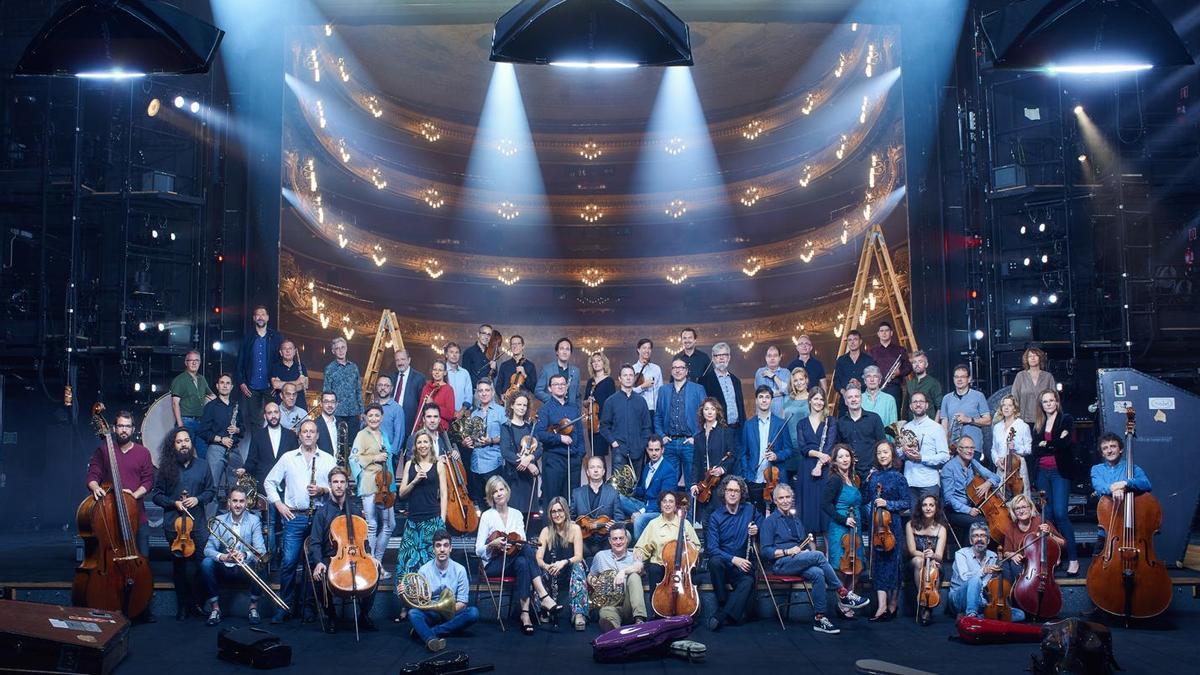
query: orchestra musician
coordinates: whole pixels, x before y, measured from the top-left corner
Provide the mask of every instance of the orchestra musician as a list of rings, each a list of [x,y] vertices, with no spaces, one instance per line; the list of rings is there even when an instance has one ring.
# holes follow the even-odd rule
[[[522,439],[528,436],[532,441],[534,424],[528,419],[532,397],[531,393],[523,389],[508,400],[506,407],[507,420],[500,427],[500,449],[504,464],[504,476],[512,492],[510,499],[515,504],[522,506],[528,510],[535,510],[539,504],[534,502],[542,452],[540,444],[535,444],[532,453],[522,454]]]
[[[216,380],[217,397],[205,404],[200,422],[198,439],[202,439],[206,449],[197,448],[197,455],[206,461],[211,473],[214,486],[220,489],[229,483],[227,474],[242,466],[243,459],[237,450],[242,434],[242,424],[249,411],[241,410],[240,405],[232,401],[233,380],[229,373],[221,373]],[[252,416],[258,416],[260,409]]]
[[[850,446],[856,457],[868,457],[873,456],[875,445],[886,438],[881,418],[876,414],[864,409],[862,405],[862,390],[858,384],[853,383],[841,390],[842,398],[845,405],[845,411],[837,420],[837,437],[839,442]],[[868,469],[865,464],[858,469],[863,473],[859,477],[865,480],[865,473]]]
[[[1034,445],[1030,465],[1037,488],[1046,494],[1048,510],[1047,517],[1055,525],[1066,540],[1065,553],[1068,560],[1067,576],[1078,575],[1079,566],[1074,529],[1068,517],[1068,507],[1071,478],[1075,472],[1075,439],[1073,418],[1062,410],[1060,397],[1057,391],[1052,389],[1041,392],[1032,435]]]
[[[1021,417],[1016,398],[1011,393],[1001,399],[992,432],[991,460],[1001,477],[1007,477],[1010,471],[1007,465],[1007,459],[1010,454],[1026,458],[1032,453],[1032,439],[1029,425]],[[1018,475],[1022,481],[1023,491],[1026,495],[1030,494],[1031,484],[1029,478],[1027,461],[1022,461]],[[1013,437],[1009,443],[1010,433]]]
[[[427,380],[424,374],[411,367],[411,358],[407,350],[397,349],[394,354],[394,362],[397,369],[392,378],[393,384],[393,398],[401,407],[404,413],[404,419],[403,428],[406,434],[415,429],[418,416],[423,406],[423,399],[421,393]]]
[[[610,529],[608,537],[609,548],[598,552],[593,560],[588,579],[588,587],[595,589],[599,583],[601,574],[611,570],[615,572],[613,583],[623,591],[623,602],[619,605],[598,608],[599,625],[602,632],[607,632],[629,623],[640,624],[646,620],[647,614],[641,573],[643,569],[643,562],[629,549],[630,533],[623,523],[617,523]]]
[[[402,579],[405,574],[417,571],[431,559],[431,551],[436,551],[435,533],[446,528],[445,522],[448,504],[445,464],[437,459],[433,451],[434,434],[427,429],[421,429],[413,435],[413,453],[403,463],[397,495],[399,500],[407,500],[408,514],[397,556],[396,579]],[[401,608],[401,619],[407,610]]]
[[[958,364],[953,371],[954,389],[943,397],[938,413],[938,418],[942,425],[950,446],[955,446],[961,437],[968,436],[974,441],[975,448],[983,448],[982,429],[991,425],[991,413],[985,396],[979,391],[970,387],[971,378],[969,368],[963,364]]]
[[[685,481],[693,498],[697,495],[700,482],[710,475],[720,479],[735,471],[739,458],[737,433],[728,427],[725,422],[723,409],[718,399],[706,397],[700,407],[698,414],[699,432],[694,435],[692,439],[695,452],[693,464],[685,477]],[[706,521],[710,512],[720,503],[716,498],[720,497],[714,489],[707,502],[698,506],[699,515],[697,520]]]
[[[433,444],[432,450],[435,457],[442,457],[445,453],[456,459],[460,456],[458,451],[451,442],[447,433],[443,426],[443,420],[440,406],[434,402],[426,402],[421,411],[421,425],[420,430],[424,430],[429,434]],[[405,457],[412,457],[414,449],[414,433],[406,440]]]
[[[636,350],[639,357],[633,365],[635,372],[635,382],[639,374],[642,379],[642,385],[633,387],[635,392],[644,398],[652,417],[654,412],[657,399],[657,394],[664,381],[662,372],[659,366],[651,362],[654,345],[653,340],[646,338],[642,338],[637,341]]]
[[[440,431],[445,432],[449,430],[450,421],[455,418],[457,397],[456,391],[447,380],[447,365],[445,361],[436,359],[431,367],[430,377],[423,387],[419,396],[421,412],[423,416],[430,402],[436,404],[439,414],[439,425]],[[445,452],[445,448],[438,448],[439,453]]]
[[[500,364],[495,384],[497,390],[504,393],[509,389],[513,376],[519,373],[524,376],[519,388],[532,396],[538,380],[538,372],[536,366],[524,356],[525,342],[522,336],[514,335],[509,338],[509,348],[512,358]]]
[[[443,593],[443,589],[450,589],[455,596],[454,615],[445,620],[435,612],[417,608],[410,610],[408,616],[415,634],[431,652],[439,652],[446,647],[445,637],[467,628],[479,620],[478,608],[469,605],[470,583],[465,567],[451,558],[452,542],[450,533],[443,528],[433,533],[432,558],[420,567],[419,573],[426,579],[433,599],[439,598]]]
[[[172,399],[172,408],[175,425],[187,428],[195,438],[199,430],[199,424],[204,405],[215,397],[204,375],[199,372],[201,365],[201,353],[192,349],[183,356],[185,369],[174,378],[169,388]]]
[[[919,589],[922,585],[922,571],[926,559],[939,568],[944,559],[949,536],[949,530],[944,518],[939,498],[932,494],[926,494],[920,498],[919,508],[905,526],[907,550],[912,553],[910,564],[913,573],[914,587]],[[932,608],[924,608],[917,618],[921,626],[928,626],[932,619]]]
[[[155,469],[148,449],[133,441],[134,419],[130,412],[122,410],[116,413],[112,427],[113,438],[121,484],[138,502],[138,516],[140,524],[136,537],[136,546],[143,557],[149,559],[149,527],[144,505],[144,498],[153,487]],[[102,441],[95,450],[89,462],[86,478],[86,487],[97,501],[101,500],[107,492],[100,484],[112,482],[113,470],[109,464],[106,444]],[[148,608],[144,621],[153,622],[153,616]]]
[[[349,496],[349,491],[347,470],[342,467],[334,467],[328,471],[329,498],[323,501],[314,512],[308,545],[309,561],[316,561],[311,572],[314,582],[324,581],[333,557],[339,553],[337,542],[331,538],[331,529],[334,519],[348,512],[352,516],[363,516],[361,504]],[[359,597],[357,626],[361,630],[370,632],[378,630],[369,615],[374,601],[375,588],[371,592]],[[335,606],[332,594],[326,592],[320,600],[320,610],[325,612],[328,619],[324,624],[325,632],[331,634],[337,631]],[[367,554],[374,555],[369,538],[361,544]]]
[[[490,381],[497,371],[498,360],[489,360],[485,354],[495,329],[489,324],[481,324],[477,330],[477,340],[462,353],[462,366],[467,372],[471,379],[472,387],[477,387],[480,381]]]
[[[261,304],[254,308],[252,315],[252,327],[246,334],[240,346],[235,372],[239,381],[241,399],[247,407],[249,428],[257,428],[263,422],[258,417],[267,399],[271,397],[272,391],[269,375],[271,363],[278,353],[281,346],[282,338],[278,331],[268,326],[270,317],[267,308]],[[205,448],[197,442],[197,452],[200,457],[205,458]],[[213,481],[220,485],[215,476]],[[212,437],[204,437],[206,442]]]
[[[356,488],[356,501],[360,502],[364,518],[368,526],[367,539],[371,546],[376,562],[380,567],[380,579],[387,579],[391,576],[382,566],[382,559],[395,526],[395,510],[376,503],[377,477],[385,468],[390,472],[395,463],[396,452],[393,447],[391,439],[382,432],[383,408],[380,403],[372,403],[365,408],[366,425],[358,432],[353,441],[349,458],[349,466]],[[396,483],[394,476],[387,486],[388,492],[396,493]]]
[[[347,359],[348,343],[344,337],[338,336],[331,341],[331,351],[334,358],[324,369],[323,392],[334,392],[337,398],[337,405],[334,413],[338,421],[346,424],[348,429],[355,432],[359,425],[359,416],[363,413],[362,382],[359,367]]]
[[[924,351],[917,350],[912,353],[910,360],[912,371],[905,381],[905,389],[909,400],[908,405],[900,405],[905,409],[904,416],[907,421],[915,418],[911,408],[911,397],[918,392],[922,392],[927,402],[927,414],[932,419],[937,420],[938,407],[944,395],[943,388],[939,380],[929,374],[929,362],[928,357]]]
[[[889,430],[892,424],[898,420],[897,407],[897,399],[887,392],[881,389],[883,375],[881,369],[877,366],[873,365],[864,368],[863,377],[864,388],[861,401],[863,410],[875,413],[879,416],[885,431]]]
[[[602,406],[599,438],[605,439],[609,446],[604,453],[594,453],[604,457],[611,450],[612,455],[611,462],[615,468],[627,464],[633,466],[635,470],[640,467],[646,440],[652,432],[652,418],[644,398],[635,391],[633,385],[636,377],[633,365],[623,364],[619,370],[620,390],[606,398]]]
[[[772,574],[804,577],[812,584],[813,631],[836,635],[840,630],[827,617],[827,594],[831,588],[837,593],[839,607],[848,613],[866,606],[869,601],[845,587],[824,553],[815,549],[815,543],[807,539],[811,535],[805,528],[802,518],[796,515],[794,490],[786,483],[780,483],[773,492],[774,511],[763,520],[760,553]]]
[[[605,478],[606,468],[603,458],[593,456],[588,459],[586,471],[587,482],[572,491],[571,512],[580,517],[596,519],[607,517],[615,524],[626,521],[626,514],[622,507],[619,493]],[[590,558],[598,553],[608,539],[607,535],[602,531],[597,531],[584,539],[585,555]]]
[[[901,384],[912,370],[908,353],[898,342],[892,342],[895,335],[894,327],[887,321],[881,321],[877,327],[877,333],[878,343],[867,351],[877,367],[884,373],[888,372],[894,364],[898,364],[896,372],[884,391],[892,397],[894,406],[898,407],[902,399]],[[885,420],[885,426],[895,421],[895,417],[891,421]]]
[[[991,576],[1002,573],[997,554],[987,548],[990,536],[988,525],[983,522],[976,522],[970,525],[968,536],[969,545],[958,549],[955,553],[951,580],[949,597],[952,608],[960,614],[970,617],[980,617],[987,601],[984,594],[988,580]],[[1011,609],[1012,622],[1020,622],[1024,620],[1025,614],[1021,609],[1013,605]]]
[[[977,474],[986,480],[975,488],[975,497],[982,498],[1000,485],[1000,477],[986,467],[975,457],[976,447],[972,437],[965,435],[959,439],[957,450],[957,458],[952,458],[941,469],[942,487],[949,524],[961,533],[960,541],[966,541],[967,528],[981,518],[981,510],[973,504],[968,494],[969,484]]]
[[[874,532],[875,513],[884,509],[890,513],[890,526],[894,544],[890,551],[875,547],[872,540],[873,553],[868,557],[872,567],[871,581],[878,597],[878,606],[875,614],[869,621],[886,621],[896,617],[901,583],[901,556],[903,536],[900,514],[911,507],[909,487],[903,475],[899,470],[899,460],[895,449],[891,442],[884,440],[877,444],[874,455],[874,461],[864,490],[866,502],[865,514],[867,519],[864,529],[869,533]]]
[[[810,385],[824,390],[828,388],[828,382],[825,369],[821,361],[813,355],[814,344],[808,334],[802,334],[796,339],[795,344],[798,356],[787,365],[788,371],[793,371],[797,368],[804,368],[807,374]]]
[[[483,499],[484,487],[488,479],[503,472],[503,459],[500,445],[501,427],[506,421],[504,408],[495,399],[495,393],[491,380],[481,379],[475,387],[475,398],[478,403],[470,415],[483,421],[484,434],[483,438],[465,438],[462,443],[470,449],[470,465],[468,475],[468,491],[480,507],[486,506]]]
[[[1011,553],[1012,557],[1005,563],[1005,576],[1011,580],[1016,579],[1022,572],[1025,558],[1038,555],[1036,546],[1024,551],[1025,536],[1031,532],[1040,532],[1056,543],[1060,548],[1065,545],[1065,540],[1055,527],[1041,518],[1033,501],[1028,495],[1018,494],[1009,501],[1008,508],[1013,523],[1004,533],[1003,546],[1005,551]]]
[[[843,545],[843,536],[858,534],[850,541],[855,548],[855,556],[865,564],[864,551],[861,545],[861,534],[866,527],[861,518],[860,508],[863,502],[863,496],[860,490],[860,478],[855,466],[856,458],[850,446],[844,443],[839,443],[833,447],[830,476],[826,478],[821,507],[829,519],[827,542],[830,563],[840,576],[843,584],[853,593],[857,577],[853,574],[842,574],[841,569],[844,559],[849,553]],[[839,613],[846,619],[854,618],[854,609],[839,605]]]
[[[538,374],[538,378],[534,393],[536,398],[544,403],[548,403],[554,396],[552,389],[551,376],[558,375],[566,380],[564,396],[567,404],[577,408],[580,400],[580,369],[569,361],[573,352],[573,344],[569,338],[560,337],[555,344],[556,360],[544,365]]]
[[[584,390],[581,401],[581,411],[589,411],[594,402],[596,414],[602,413],[604,405],[611,396],[616,393],[617,386],[611,375],[611,365],[607,355],[602,352],[594,352],[588,359],[589,378],[584,384]],[[605,434],[606,430],[602,425],[596,434],[587,433],[591,447],[591,454],[606,457],[610,455],[611,439]],[[602,424],[601,420],[595,420],[595,424]],[[592,424],[593,420],[589,419],[587,423]]]
[[[485,486],[486,498],[490,508],[481,515],[475,546],[475,553],[484,563],[486,574],[491,577],[512,575],[515,579],[512,595],[520,609],[520,618],[523,634],[534,635],[531,611],[531,590],[537,594],[539,617],[544,621],[556,620],[563,607],[548,594],[542,575],[533,573],[537,568],[533,543],[527,541],[524,520],[520,511],[509,505],[509,486],[501,476],[492,476]],[[521,543],[514,554],[505,554],[507,535],[492,539],[492,534],[498,532],[506,535],[514,534]]]
[[[281,406],[273,401],[268,401],[264,406],[263,416],[267,426],[255,430],[251,436],[251,440],[244,466],[236,470],[235,474],[239,478],[248,473],[255,481],[256,485],[263,485],[268,472],[274,467],[279,457],[299,447],[299,439],[296,433],[282,424]],[[248,508],[255,508],[251,503]]]
[[[281,389],[279,410],[280,414],[279,424],[285,429],[295,432],[301,420],[309,415],[303,397],[299,396],[297,387],[290,383],[285,383]]]
[[[279,358],[272,361],[268,373],[271,387],[273,391],[280,392],[285,384],[293,384],[300,393],[303,401],[303,392],[307,389],[309,384],[307,375],[299,358],[295,344],[292,340],[285,338],[280,342]]]
[[[634,490],[631,496],[619,495],[620,509],[632,519],[634,539],[639,540],[647,524],[660,514],[655,507],[663,494],[674,489],[679,473],[675,465],[664,453],[662,439],[653,434],[647,441],[646,450],[646,460]]]
[[[189,555],[173,550],[172,574],[176,597],[176,620],[183,620],[190,616],[198,616],[200,612],[196,587],[198,566],[202,557],[207,533],[205,526],[205,507],[215,496],[208,465],[197,460],[190,432],[180,425],[168,433],[163,442],[159,457],[161,465],[150,493],[150,500],[163,509],[163,532],[169,544],[177,538],[176,520],[188,514],[192,519],[190,535],[196,548]]]
[[[707,623],[709,630],[718,631],[728,622],[739,624],[745,619],[746,606],[754,587],[756,575],[753,562],[749,556],[750,538],[758,534],[760,517],[753,505],[746,501],[748,487],[742,476],[731,474],[724,477],[715,492],[714,499],[721,498],[721,505],[713,509],[705,524],[705,548],[708,553],[708,569],[718,607]]]
[[[694,328],[686,327],[680,333],[681,351],[674,355],[673,359],[682,359],[685,365],[687,379],[692,382],[700,383],[703,376],[711,369],[712,361],[706,353],[696,347],[698,334]]]
[[[835,391],[843,391],[849,386],[852,380],[856,380],[861,384],[863,380],[863,371],[868,366],[876,364],[873,358],[863,350],[862,333],[855,328],[847,332],[846,343],[847,352],[836,359],[833,384]]]
[[[1041,349],[1029,346],[1022,355],[1022,370],[1013,377],[1011,393],[1016,398],[1022,418],[1027,424],[1033,425],[1036,420],[1037,412],[1040,408],[1041,393],[1048,390],[1056,390],[1056,380],[1047,369],[1049,365],[1046,353]]]
[[[329,473],[335,466],[335,458],[317,447],[317,421],[306,420],[301,423],[299,434],[300,448],[281,455],[262,483],[262,490],[271,506],[282,519],[283,539],[280,574],[280,595],[288,605],[294,608],[300,606],[300,599],[304,586],[296,576],[296,568],[300,561],[303,543],[310,529],[309,509],[318,505],[329,492]],[[289,615],[280,607],[270,621],[275,625],[286,621]],[[316,618],[305,615],[303,619],[308,623]],[[284,493],[280,495],[280,483],[284,483]]]
[[[726,415],[727,424],[735,430],[741,429],[746,417],[746,412],[740,379],[729,370],[731,355],[731,348],[728,343],[718,342],[712,348],[712,368],[699,380],[707,395],[722,401]],[[688,456],[685,461],[680,462],[681,467],[690,466],[692,457]]]
[[[931,403],[929,396],[925,391],[912,391],[909,396],[909,406],[912,419],[904,424],[900,440],[900,450],[905,459],[904,470],[905,478],[909,486],[912,503],[920,503],[927,496],[935,496],[941,502],[941,467],[951,459],[944,429],[928,415]],[[915,445],[911,445],[911,438],[906,439],[910,434],[917,439]]]
[[[639,561],[643,563],[647,578],[647,583],[650,588],[656,588],[665,576],[665,568],[662,554],[664,546],[669,542],[677,541],[679,532],[680,523],[679,519],[684,517],[678,507],[680,500],[674,491],[664,490],[657,499],[658,515],[647,523],[637,540],[634,551]],[[691,523],[684,518],[685,539],[699,550],[702,545]]]
[[[338,421],[335,412],[338,406],[338,399],[337,394],[331,391],[326,391],[321,393],[320,402],[320,411],[318,416],[315,420],[318,428],[318,448],[332,456],[336,457],[340,444]]]
[[[585,584],[586,575],[581,528],[572,519],[567,500],[556,496],[549,504],[548,521],[537,539],[538,545],[535,557],[551,595],[557,603],[558,595],[554,590],[569,589],[569,600],[572,611],[574,628],[580,632],[586,627],[587,599]]]
[[[696,421],[696,415],[706,395],[704,387],[688,379],[688,362],[677,355],[671,362],[671,382],[659,389],[654,418],[654,433],[661,437],[666,455],[679,470],[689,467],[694,453],[693,438],[700,431]],[[694,354],[704,354],[697,350]]]
[[[548,379],[548,386],[552,397],[541,406],[535,427],[535,436],[542,447],[542,500],[546,504],[555,496],[567,496],[578,481],[579,459],[584,455],[582,440],[582,421],[579,406],[571,402],[568,394],[569,378],[556,371]],[[550,430],[550,426],[558,424],[562,420],[572,422],[570,434]]]
[[[1119,505],[1127,494],[1151,493],[1152,489],[1151,481],[1141,467],[1135,464],[1133,468],[1133,479],[1127,479],[1127,467],[1124,455],[1124,443],[1121,437],[1110,432],[1100,437],[1099,445],[1102,461],[1090,468],[1090,480],[1093,491],[1100,496],[1111,496]],[[1102,528],[1097,541],[1102,545],[1105,541],[1105,534]]]
[[[756,388],[760,386],[767,386],[771,388],[774,399],[772,405],[772,413],[782,417],[782,411],[784,400],[789,394],[791,378],[791,374],[780,366],[781,353],[778,347],[770,344],[765,351],[765,365],[759,368],[755,373],[754,383]],[[806,393],[807,386],[803,389]]]
[[[756,416],[742,428],[740,472],[749,485],[749,499],[758,507],[765,509],[765,499],[763,493],[767,480],[767,472],[773,468],[782,472],[784,464],[792,454],[791,441],[787,431],[787,421],[772,414],[771,409],[773,398],[771,389],[766,386],[759,386],[755,393]],[[780,475],[777,482],[785,479]]]
[[[408,429],[405,425],[405,413],[400,404],[396,402],[393,396],[393,383],[391,377],[381,373],[377,378],[375,386],[375,397],[374,402],[381,406],[383,415],[379,430],[388,440],[393,453],[398,454],[403,450],[406,433]]]
[[[235,561],[241,561],[252,567],[259,563],[254,552],[246,550],[231,537],[209,537],[204,548],[204,557],[200,564],[200,574],[203,581],[210,612],[206,622],[207,626],[216,626],[223,620],[219,601],[219,584],[241,579],[243,574],[235,565]],[[221,531],[233,532],[256,551],[263,551],[265,547],[260,519],[254,514],[247,511],[247,496],[239,486],[230,488],[227,501],[227,511],[216,516],[226,527],[217,526]],[[258,585],[251,583],[250,588],[250,601],[248,617],[250,625],[258,625],[261,621],[258,607],[261,591]],[[226,546],[230,543],[235,544],[232,550]]]
[[[798,420],[798,430],[799,448],[804,457],[802,462],[797,463],[797,472],[790,480],[794,490],[794,501],[799,511],[799,517],[806,531],[816,536],[825,534],[828,527],[828,518],[822,508],[824,486],[829,474],[829,465],[832,460],[832,449],[837,443],[837,420],[827,415],[826,396],[821,386],[812,386],[808,392],[807,404],[809,411],[807,416]]]
[[[459,345],[454,342],[449,342],[445,347],[445,359],[444,363],[446,370],[445,379],[452,389],[453,393],[455,410],[464,408],[470,409],[473,402],[473,384],[471,374],[460,364],[461,352]],[[443,410],[443,417],[447,419],[453,419],[453,415],[447,415]]]

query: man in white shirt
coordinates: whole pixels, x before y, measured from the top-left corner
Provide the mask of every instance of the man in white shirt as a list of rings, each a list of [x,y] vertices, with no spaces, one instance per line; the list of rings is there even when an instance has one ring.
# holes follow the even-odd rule
[[[641,338],[637,344],[638,361],[634,364],[635,373],[640,374],[643,381],[642,386],[634,386],[634,392],[639,394],[643,397],[652,416],[655,409],[658,391],[663,382],[663,377],[660,367],[650,361],[652,355],[654,344],[650,338]]]
[[[335,457],[317,448],[317,423],[306,419],[300,426],[300,448],[282,455],[268,474],[263,483],[264,493],[269,503],[278,513],[283,522],[283,541],[280,579],[281,595],[291,608],[300,606],[299,596],[303,586],[296,574],[296,567],[300,559],[304,540],[310,529],[309,511],[321,497],[329,493],[328,473],[335,467]],[[283,623],[289,616],[280,608],[270,621],[274,624]],[[279,492],[281,481],[286,489],[281,499]],[[312,608],[306,607],[304,619],[311,620],[308,614]]]
[[[464,408],[471,409],[473,405],[473,389],[471,376],[469,372],[461,366],[461,349],[456,343],[452,342],[446,345],[445,352],[447,371],[447,380],[454,392],[456,407],[460,409]]]
[[[941,498],[941,482],[940,469],[950,458],[946,437],[942,426],[927,416],[929,402],[925,393],[918,391],[911,394],[909,407],[914,419],[905,424],[899,442],[905,461],[904,474],[909,487],[914,511],[926,494]],[[911,438],[906,445],[907,434],[903,432],[910,432],[916,439],[916,445],[911,445]]]

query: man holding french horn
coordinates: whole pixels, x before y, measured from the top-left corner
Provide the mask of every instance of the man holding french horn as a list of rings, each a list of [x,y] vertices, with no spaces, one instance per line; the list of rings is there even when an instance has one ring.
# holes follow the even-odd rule
[[[403,600],[412,608],[408,615],[414,632],[432,653],[445,649],[445,637],[468,627],[478,621],[479,615],[478,609],[469,605],[470,586],[465,567],[450,558],[452,546],[451,536],[447,530],[439,530],[433,534],[434,559],[427,562],[415,573],[404,574],[397,587]]]
[[[629,548],[629,533],[624,524],[618,522],[611,527],[608,537],[610,549],[598,552],[594,557],[588,578],[589,604],[598,611],[601,631],[607,632],[627,623],[643,623],[647,616],[641,575],[643,563]]]

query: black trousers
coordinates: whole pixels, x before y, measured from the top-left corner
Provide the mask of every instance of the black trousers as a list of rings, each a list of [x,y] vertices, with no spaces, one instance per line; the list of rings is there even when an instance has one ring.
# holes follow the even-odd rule
[[[714,592],[719,606],[715,616],[720,622],[731,621],[739,623],[745,619],[745,612],[747,604],[754,587],[754,579],[753,568],[750,573],[743,572],[731,563],[715,557],[711,557],[707,566]],[[728,585],[732,590],[727,589]]]
[[[570,497],[569,490],[579,485],[579,472],[582,456],[573,452],[570,460],[569,475],[568,470],[567,458],[563,455],[555,454],[544,454],[542,458],[543,479],[541,485],[543,510],[548,512],[548,504],[555,496],[561,496],[569,501]]]
[[[172,557],[172,576],[178,608],[189,608],[200,604],[197,589],[197,581],[199,577],[199,568],[200,562],[203,558],[203,542],[197,542],[197,550],[189,557]],[[173,534],[167,541],[174,539]]]

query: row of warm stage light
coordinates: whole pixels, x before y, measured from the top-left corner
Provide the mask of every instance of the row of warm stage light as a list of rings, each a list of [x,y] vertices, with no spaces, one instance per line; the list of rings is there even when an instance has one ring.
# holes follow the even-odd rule
[[[177,95],[172,99],[172,103],[175,108],[182,110],[186,109],[194,114],[200,113],[202,107],[200,102],[196,100],[189,100],[181,95]],[[158,97],[150,99],[146,111],[148,117],[156,117],[162,111],[163,103]]]
[[[312,195],[312,205],[319,224],[325,224],[325,212],[319,188],[315,159],[310,157],[303,163],[301,174],[307,181],[307,187]],[[882,161],[877,153],[872,153],[868,169],[868,188],[865,192],[861,213],[863,221],[869,221],[873,212],[873,203],[877,198],[875,192],[876,180],[883,172]],[[602,270],[595,268],[585,268],[579,276],[580,283],[589,288],[596,288],[608,281]],[[522,279],[521,272],[515,266],[503,266],[498,270],[495,278],[507,287],[515,285]],[[754,277],[766,267],[764,261],[756,256],[749,256],[741,262],[740,270],[746,277]],[[421,269],[432,279],[436,280],[446,273],[440,260],[429,256],[421,262]],[[672,265],[663,277],[673,285],[679,285],[689,278],[689,269],[684,265]],[[369,257],[376,267],[382,267],[387,261],[382,244],[376,243],[370,246]],[[603,211],[592,203],[581,208],[581,216],[589,222],[595,222],[604,216]],[[798,258],[805,264],[811,263],[817,253],[815,242],[808,240]],[[336,238],[339,249],[346,249],[351,243],[344,224],[338,224]],[[752,206],[760,198],[757,190],[748,188],[740,200],[745,206]],[[839,239],[842,246],[848,244],[850,237],[850,221],[843,218],[843,226]],[[674,200],[668,207],[668,215],[677,210],[680,215],[687,210],[683,200]],[[502,218],[507,212],[517,216],[516,208],[511,202],[505,202],[500,206]],[[444,202],[435,190],[431,189],[425,198]],[[1031,262],[1026,258],[1026,267]],[[1043,254],[1043,264],[1047,261]]]

